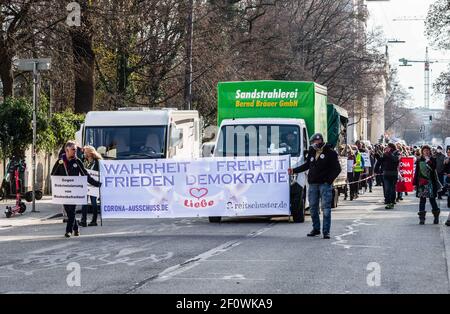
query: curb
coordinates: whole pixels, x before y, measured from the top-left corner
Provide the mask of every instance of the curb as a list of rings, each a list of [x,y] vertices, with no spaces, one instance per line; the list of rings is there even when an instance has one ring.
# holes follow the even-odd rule
[[[441,234],[444,245],[444,251],[445,249],[444,256],[446,260],[447,270],[448,290],[449,294],[450,292],[450,243],[448,231],[449,227],[444,225],[441,225]]]
[[[53,214],[49,216],[42,218],[41,221],[46,220],[48,220],[58,218],[63,217],[63,214],[61,213],[56,213],[58,214]]]

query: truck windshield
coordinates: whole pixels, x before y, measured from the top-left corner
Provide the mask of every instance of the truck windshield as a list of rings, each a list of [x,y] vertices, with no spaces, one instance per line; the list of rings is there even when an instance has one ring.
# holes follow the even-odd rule
[[[125,127],[86,127],[85,144],[92,146],[106,159],[150,159],[165,158],[166,154],[166,138],[167,128],[164,126],[129,126]]]
[[[300,156],[300,130],[298,126],[294,125],[259,125],[253,124],[251,125],[241,125],[223,126],[220,131],[219,139],[217,147],[215,151],[215,156],[219,157],[236,156],[234,157],[249,156],[290,155],[296,157]]]

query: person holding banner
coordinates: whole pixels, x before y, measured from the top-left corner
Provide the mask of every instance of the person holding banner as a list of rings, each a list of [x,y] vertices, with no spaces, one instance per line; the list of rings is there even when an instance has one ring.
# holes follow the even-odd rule
[[[101,155],[96,151],[94,147],[90,146],[84,146],[84,152],[85,160],[84,165],[87,170],[98,172],[99,170],[99,160],[103,159]],[[97,200],[97,196],[89,195],[90,200],[92,205],[93,214],[91,222],[87,225],[87,217],[88,205],[83,205],[82,210],[82,218],[80,222],[80,226],[84,227],[91,226],[97,226],[98,206]]]
[[[337,153],[333,149],[331,145],[325,143],[322,134],[318,133],[311,137],[312,146],[308,152],[306,163],[294,169],[289,169],[289,174],[304,172],[308,170],[309,195],[308,195],[310,206],[311,217],[313,222],[313,230],[307,236],[312,238],[321,234],[320,227],[321,223],[319,213],[320,201],[322,202],[323,214],[323,239],[330,239],[331,217],[331,212],[333,189],[333,183],[341,172],[341,168]]]
[[[439,220],[440,210],[437,204],[436,199],[440,185],[437,177],[436,168],[436,159],[431,156],[431,149],[428,145],[424,145],[421,150],[421,157],[417,160],[414,181],[414,185],[416,188],[417,197],[420,198],[419,213],[418,211],[420,225],[425,225],[426,212],[425,205],[428,198],[432,207],[432,211],[434,218],[434,224],[439,224]]]
[[[87,176],[88,182],[94,186],[99,187],[101,183],[93,179],[87,172],[81,160],[77,158],[77,146],[76,142],[72,141],[68,141],[65,146],[65,154],[62,154],[57,161],[54,166],[51,173],[52,176]],[[78,225],[75,218],[76,212],[76,205],[63,205],[68,217],[65,236],[66,238],[70,238],[71,234],[75,236],[80,236]]]

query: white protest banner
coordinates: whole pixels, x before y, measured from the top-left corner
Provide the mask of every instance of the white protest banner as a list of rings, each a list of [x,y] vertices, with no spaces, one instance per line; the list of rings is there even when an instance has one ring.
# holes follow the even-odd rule
[[[88,183],[88,188],[87,195],[92,196],[99,198],[100,189],[98,187],[94,187],[94,186]],[[86,169],[88,173],[94,180],[99,181],[99,171],[89,170],[91,169]]]
[[[87,176],[51,176],[52,186],[52,201],[54,204],[77,205],[83,205],[87,204]]]
[[[100,165],[102,208],[103,218],[167,218],[190,217],[226,216],[289,215],[289,156],[279,156],[275,157],[237,158],[209,158],[193,161],[165,160],[143,160],[123,161],[101,160]]]
[[[370,168],[372,167],[370,158],[370,154],[368,153],[361,153],[361,155],[364,160],[364,167],[366,168]]]
[[[337,185],[344,184],[345,184],[347,179],[347,175],[348,159],[347,157],[339,157],[339,162],[341,167],[341,171],[338,177],[336,178],[335,183],[339,184]]]

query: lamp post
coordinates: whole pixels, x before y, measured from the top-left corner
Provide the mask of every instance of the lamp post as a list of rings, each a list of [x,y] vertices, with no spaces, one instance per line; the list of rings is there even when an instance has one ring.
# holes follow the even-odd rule
[[[30,212],[36,213],[35,199],[36,177],[36,152],[37,130],[37,110],[39,98],[40,71],[46,71],[50,69],[51,63],[51,58],[45,58],[43,59],[19,59],[14,62],[15,65],[20,71],[31,72],[33,73],[33,118],[32,125],[33,131],[32,154],[32,211]]]

